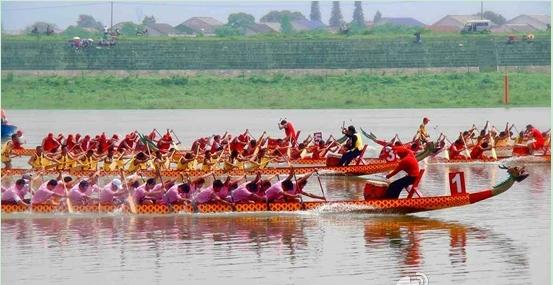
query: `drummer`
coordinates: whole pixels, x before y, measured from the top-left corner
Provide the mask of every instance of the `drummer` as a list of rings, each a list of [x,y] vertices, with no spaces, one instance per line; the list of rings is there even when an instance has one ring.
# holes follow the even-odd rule
[[[418,162],[412,152],[405,148],[401,147],[394,150],[400,159],[398,166],[385,177],[388,179],[392,177],[401,171],[405,171],[407,175],[391,183],[388,188],[386,192],[385,197],[389,199],[398,199],[400,194],[403,189],[414,183],[419,174],[419,169]]]
[[[343,128],[341,132],[349,138],[348,151],[341,156],[340,163],[341,166],[346,166],[350,164],[352,160],[359,156],[363,148],[363,143],[360,135],[356,131],[354,126],[350,125],[347,129]]]

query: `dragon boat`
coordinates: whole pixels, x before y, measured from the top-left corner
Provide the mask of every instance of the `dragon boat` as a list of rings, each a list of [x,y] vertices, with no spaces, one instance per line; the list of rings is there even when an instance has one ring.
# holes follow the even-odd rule
[[[358,159],[355,165],[341,166],[311,165],[293,165],[296,174],[306,174],[317,171],[322,175],[350,175],[348,176],[375,174],[392,170],[398,165],[398,161],[388,161],[384,159],[377,159],[372,158],[368,159]],[[261,173],[261,175],[275,175],[288,174],[290,171],[290,167],[265,167],[263,168],[254,168],[246,169],[242,168],[224,169],[217,169],[208,171],[202,170],[164,170],[160,171],[161,176],[166,177],[179,177],[184,174],[190,176],[201,176],[210,173],[217,175],[221,175],[242,176],[248,174]],[[1,172],[3,176],[24,175],[22,174],[38,171],[32,169],[10,168],[11,169],[2,168]],[[417,160],[421,161],[430,155],[434,149],[434,145],[430,142],[425,149],[416,155]],[[89,176],[96,172],[95,170],[68,170],[70,174],[78,176]],[[118,176],[120,171],[107,171],[101,170],[99,176]],[[141,170],[141,175],[154,177],[157,173],[153,170]],[[57,174],[59,170],[39,170],[43,174]]]
[[[211,203],[194,206],[187,204],[181,204],[168,206],[162,204],[140,205],[135,209],[134,214],[167,214],[190,213],[217,213],[240,212],[291,212],[322,209],[328,207],[342,209],[347,212],[379,213],[396,214],[406,214],[457,207],[473,204],[501,194],[511,188],[515,182],[522,182],[528,175],[523,168],[512,167],[507,170],[509,175],[506,180],[491,188],[472,193],[460,192],[453,192],[448,196],[421,197],[415,198],[387,199],[353,200],[333,201],[282,202],[266,203],[249,203],[229,205],[220,203]],[[13,204],[2,204],[2,213],[13,213],[27,212],[36,213],[55,213],[68,211],[64,204],[57,205],[47,204],[37,204],[29,207]],[[73,205],[72,209],[74,213],[94,213],[98,214],[118,212],[131,213],[131,209],[126,206],[96,204],[94,205]]]

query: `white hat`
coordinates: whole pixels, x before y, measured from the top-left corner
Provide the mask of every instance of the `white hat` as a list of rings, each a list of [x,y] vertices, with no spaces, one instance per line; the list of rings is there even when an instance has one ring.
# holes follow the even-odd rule
[[[123,189],[122,188],[122,184],[121,180],[117,179],[113,179],[111,183],[114,186],[119,190]]]

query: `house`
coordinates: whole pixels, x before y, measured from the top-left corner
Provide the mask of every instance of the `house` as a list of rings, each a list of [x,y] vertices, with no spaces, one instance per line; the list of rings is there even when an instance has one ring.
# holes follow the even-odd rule
[[[534,32],[539,30],[537,29],[531,25],[527,24],[504,24],[504,25],[493,27],[491,28],[491,32],[498,33],[496,32],[505,33],[529,33]]]
[[[280,23],[276,22],[265,22],[264,24],[270,28],[275,32],[281,32],[281,27]]]
[[[437,32],[459,32],[469,20],[479,20],[480,18],[479,16],[471,15],[447,15],[436,22],[429,27],[430,30]]]
[[[393,17],[383,17],[374,25],[382,25],[387,24],[399,26],[418,27],[423,27],[426,25],[425,24],[413,18],[407,17],[391,18]]]
[[[551,22],[551,18],[550,15],[520,15],[506,22],[505,24],[509,25],[513,24],[522,25],[529,25],[533,27],[538,30],[544,31],[547,30],[548,25],[550,26]]]
[[[248,36],[253,35],[260,34],[264,34],[277,32],[265,23],[255,23],[255,24],[246,28],[245,27],[244,34]]]
[[[315,30],[322,30],[326,28],[326,25],[320,21],[312,21],[304,19],[298,19],[300,20],[295,20],[291,21],[291,24],[294,30],[294,31],[299,32]]]
[[[224,24],[215,19],[211,17],[193,17],[175,27],[178,32],[185,34],[201,34],[210,36],[215,34],[215,30],[219,27],[223,26]]]
[[[163,23],[152,23],[154,24],[150,24],[146,25],[147,32],[148,36],[161,36],[174,35],[177,33],[176,29],[171,26],[171,25]]]

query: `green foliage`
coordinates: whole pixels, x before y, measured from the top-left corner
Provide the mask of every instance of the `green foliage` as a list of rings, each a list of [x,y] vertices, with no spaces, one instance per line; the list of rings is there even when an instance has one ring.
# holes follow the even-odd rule
[[[331,12],[331,16],[329,21],[329,25],[332,27],[338,28],[344,23],[343,18],[340,7],[340,2],[338,1],[332,1],[333,4]]]
[[[150,25],[151,24],[155,24],[156,22],[156,20],[154,16],[153,15],[151,16],[145,16],[142,22],[143,25],[146,26]]]
[[[281,32],[285,34],[292,34],[294,31],[293,27],[289,18],[287,15],[285,15],[281,17],[280,22],[281,28]]]
[[[505,23],[506,21],[506,20],[501,14],[493,12],[494,11],[485,11],[483,14],[483,18],[489,20],[494,23],[498,25],[501,25]],[[478,13],[474,16],[480,16],[481,14],[482,13]]]
[[[382,18],[382,15],[380,11],[378,9],[373,19],[373,23],[375,23],[375,24],[379,22]]]
[[[532,43],[520,42],[510,45],[506,44],[506,35],[461,35],[457,33],[435,33],[423,31],[423,44],[414,44],[414,30],[403,27],[389,27],[384,25],[375,27],[364,34],[355,34],[355,29],[351,28],[352,33],[345,36],[322,31],[313,31],[289,34],[263,35],[247,37],[243,36],[190,38],[186,37],[122,37],[114,47],[107,49],[89,49],[76,51],[67,47],[68,36],[37,37],[27,36],[3,36],[1,57],[3,70],[151,70],[208,69],[267,69],[292,68],[296,69],[373,68],[479,67],[482,57],[493,58],[493,62],[486,61],[488,65],[511,66],[538,66],[549,65],[551,58],[550,51],[551,45],[549,33],[535,33],[536,38]]]
[[[321,15],[320,10],[319,1],[312,1],[311,3],[310,20],[313,21],[321,21]]]
[[[260,22],[280,22],[282,18],[282,17],[287,16],[290,21],[299,20],[306,20],[306,17],[300,12],[294,12],[287,10],[283,10],[281,11],[271,11],[260,19]]]
[[[227,25],[233,28],[238,29],[244,29],[251,26],[255,24],[255,19],[252,15],[240,12],[241,13],[234,13],[229,15],[228,17],[228,21]]]
[[[48,33],[48,30],[53,30],[56,26],[55,24],[44,22],[39,22],[36,22],[30,26],[29,26],[25,28],[25,33],[29,35],[33,35],[46,34]]]
[[[353,27],[354,26],[359,27],[363,27],[365,26],[364,13],[363,15],[362,2],[360,1],[355,1],[355,7],[353,15],[353,19],[351,23]]]
[[[139,25],[132,22],[122,22],[120,28],[120,33],[124,36],[135,36],[137,32],[137,31],[141,31],[145,28],[144,27],[143,25]]]
[[[503,83],[503,72],[493,72],[491,73],[452,73],[400,75],[392,74],[296,75],[281,74],[228,77],[201,75],[192,77],[178,76],[161,77],[157,76],[84,76],[72,77],[50,76],[43,77],[14,75],[7,74],[2,77],[2,107],[13,109],[138,109],[150,108],[161,109],[190,108],[310,108],[427,108],[468,107],[504,107],[501,103]],[[550,73],[539,73],[510,72],[511,106],[549,107],[551,103],[551,88]]]
[[[100,36],[100,32],[98,30],[92,29],[87,29],[82,27],[74,26],[69,26],[69,27],[65,29],[62,33],[64,36],[71,37],[92,38],[96,38]]]
[[[95,20],[93,16],[81,14],[78,18],[77,23],[77,27],[84,28],[97,29],[95,30],[102,31],[103,29],[103,24],[100,22]]]
[[[228,25],[224,25],[215,29],[215,34],[219,37],[229,37],[242,35],[239,29],[232,27]]]
[[[429,30],[426,30],[422,28],[413,27],[409,26],[396,25],[388,23],[385,24],[377,25],[372,26],[371,28],[367,30],[366,34],[390,34],[401,35],[399,34],[408,35],[412,35],[416,32],[429,32]]]

